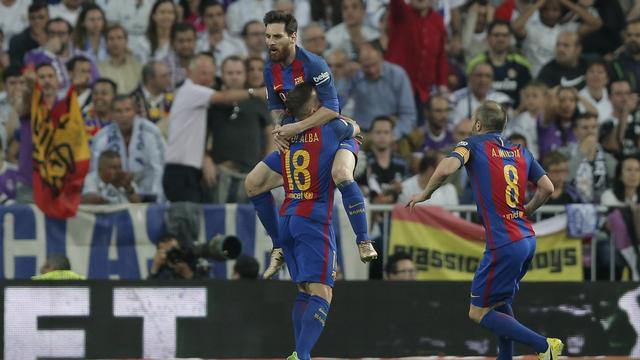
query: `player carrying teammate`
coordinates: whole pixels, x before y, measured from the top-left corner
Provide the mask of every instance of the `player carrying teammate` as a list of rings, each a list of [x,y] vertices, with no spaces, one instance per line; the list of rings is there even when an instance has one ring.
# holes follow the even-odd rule
[[[287,150],[281,153],[281,163],[267,163],[271,169],[280,174],[283,181],[286,196],[280,211],[279,236],[284,255],[291,277],[298,287],[298,292],[292,313],[296,346],[295,351],[288,359],[310,359],[310,352],[317,341],[325,325],[332,297],[332,288],[336,275],[336,241],[331,220],[333,205],[334,183],[331,173],[334,156],[342,141],[358,134],[359,129],[355,122],[337,118],[323,125],[306,130],[293,138]],[[321,107],[314,86],[307,82],[299,84],[290,92],[286,103],[291,114],[298,119],[306,119]]]
[[[554,190],[552,183],[527,149],[510,143],[500,136],[507,120],[506,113],[497,103],[489,101],[483,103],[473,114],[473,136],[457,144],[451,155],[439,164],[423,193],[414,195],[408,205],[412,210],[417,203],[427,200],[444,181],[461,167],[465,166],[473,187],[473,195],[485,229],[487,240],[485,252],[472,282],[469,318],[499,336],[499,359],[510,359],[512,355],[512,340],[530,346],[538,353],[541,360],[558,359],[564,345],[559,339],[546,338],[527,328],[515,319],[511,306],[520,281],[526,273],[535,253],[536,238],[528,217],[545,202]],[[528,179],[537,185],[537,190],[528,204],[523,204]]]
[[[296,46],[297,32],[297,21],[292,15],[279,11],[270,11],[264,17],[266,44],[269,49],[270,61],[265,65],[264,76],[268,94],[268,106],[277,125],[274,131],[276,143],[282,153],[288,149],[290,138],[309,129],[322,125],[339,116],[339,105],[337,92],[327,63],[320,57]],[[353,177],[358,147],[354,139],[350,138],[343,141],[336,153],[331,172],[332,178],[342,195],[343,204],[355,234],[361,260],[365,262],[375,259],[377,255],[369,239],[363,195]],[[280,154],[275,151],[255,166],[246,178],[245,188],[263,225],[272,239],[274,248],[271,255],[271,261],[263,276],[268,279],[281,268],[284,262],[281,246],[278,240],[278,221],[273,198],[269,190],[282,185],[282,178],[265,164],[272,162],[279,162]],[[300,83],[309,83],[314,86],[321,105],[317,111],[302,121],[293,123],[285,105],[288,92]]]

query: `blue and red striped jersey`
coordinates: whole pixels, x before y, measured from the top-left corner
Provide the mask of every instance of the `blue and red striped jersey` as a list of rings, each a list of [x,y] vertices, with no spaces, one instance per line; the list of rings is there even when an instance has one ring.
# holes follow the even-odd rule
[[[352,125],[340,119],[335,119],[319,127],[312,128],[296,136],[291,140],[289,150],[281,155],[281,173],[284,183],[285,199],[280,210],[280,216],[289,216],[293,215],[305,217],[323,223],[330,223],[333,206],[334,183],[332,178],[331,171],[335,154],[341,142],[351,137],[354,129]]]
[[[525,195],[528,180],[536,183],[546,173],[527,149],[503,139],[498,132],[473,136],[457,144],[450,156],[457,157],[466,168],[472,186],[473,194],[479,213],[485,228],[488,249],[494,249],[522,239],[531,236],[535,235],[530,221],[524,213]]]
[[[296,46],[295,50],[296,54],[294,61],[289,65],[285,67],[280,64],[269,61],[265,64],[264,73],[265,85],[267,90],[268,106],[268,110],[285,109],[284,102],[289,91],[291,91],[295,86],[305,82],[310,82],[315,86],[316,92],[322,106],[339,113],[339,103],[337,91],[329,67],[324,59],[306,50]]]

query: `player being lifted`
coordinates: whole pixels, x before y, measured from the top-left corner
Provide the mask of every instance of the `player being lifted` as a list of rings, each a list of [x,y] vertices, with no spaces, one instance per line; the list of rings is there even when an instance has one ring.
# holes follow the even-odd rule
[[[289,139],[306,130],[322,125],[339,116],[339,103],[336,89],[327,63],[320,57],[296,46],[297,32],[297,21],[292,15],[279,11],[269,11],[264,18],[266,44],[269,50],[270,61],[265,65],[264,74],[268,97],[268,106],[276,125],[274,132],[275,140],[280,152],[287,151]],[[343,204],[355,233],[361,260],[365,263],[378,257],[369,239],[363,195],[353,177],[358,147],[356,141],[352,138],[343,140],[335,154],[331,175],[342,196]],[[271,254],[270,263],[262,277],[271,278],[284,264],[281,246],[278,239],[278,220],[273,197],[269,191],[283,184],[282,178],[265,164],[271,161],[279,161],[280,154],[275,151],[255,166],[246,178],[245,188],[255,208],[259,218],[273,242],[273,250]],[[310,116],[299,122],[293,122],[285,104],[288,92],[300,83],[309,83],[313,85],[322,106]]]
[[[498,336],[499,346],[499,359],[510,359],[512,355],[512,341],[528,345],[538,353],[541,360],[558,359],[564,344],[558,339],[544,337],[524,326],[515,319],[511,306],[513,299],[534,256],[536,244],[535,234],[528,216],[545,203],[554,189],[549,178],[527,149],[510,143],[500,136],[507,120],[506,112],[497,103],[489,101],[483,103],[473,114],[473,136],[458,144],[448,158],[440,162],[423,193],[414,195],[407,205],[412,211],[417,203],[427,200],[444,181],[464,165],[471,181],[478,212],[485,227],[487,242],[483,257],[472,281],[469,317]],[[523,204],[528,179],[538,186],[533,197],[527,204]]]
[[[306,130],[292,138],[288,149],[281,152],[280,160],[272,157],[265,160],[266,165],[273,171],[281,176],[286,196],[280,211],[279,234],[285,260],[292,279],[297,284],[298,290],[292,313],[295,339],[295,351],[288,359],[310,359],[310,352],[317,341],[323,329],[327,318],[332,297],[332,289],[336,275],[336,241],[331,219],[333,206],[334,184],[332,177],[332,166],[335,155],[344,140],[351,138],[359,133],[359,127],[353,121],[336,118],[323,125]],[[291,115],[300,120],[306,119],[321,108],[314,86],[305,81],[289,92],[286,103]]]

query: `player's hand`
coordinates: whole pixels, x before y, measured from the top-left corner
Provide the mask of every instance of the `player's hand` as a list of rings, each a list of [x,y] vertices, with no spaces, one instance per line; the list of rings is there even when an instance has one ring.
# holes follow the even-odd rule
[[[282,126],[278,125],[275,125],[274,129],[272,132],[274,141],[274,145],[275,145],[278,151],[278,152],[283,153],[287,150],[289,149],[289,141],[279,136],[279,134],[275,132]]]
[[[272,131],[273,134],[287,140],[293,137],[299,133],[300,131],[295,123],[289,123],[291,124],[286,124],[276,128]]]
[[[430,198],[423,192],[418,194],[414,194],[411,199],[406,205],[405,207],[410,209],[410,213],[413,213],[415,205],[421,202],[428,200]]]

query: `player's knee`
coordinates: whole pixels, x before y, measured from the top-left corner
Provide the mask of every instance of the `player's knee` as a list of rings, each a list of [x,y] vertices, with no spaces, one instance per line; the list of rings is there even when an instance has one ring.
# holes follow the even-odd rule
[[[469,310],[469,314],[468,315],[471,320],[479,324],[483,317],[486,313],[483,308],[482,308],[471,306]]]

